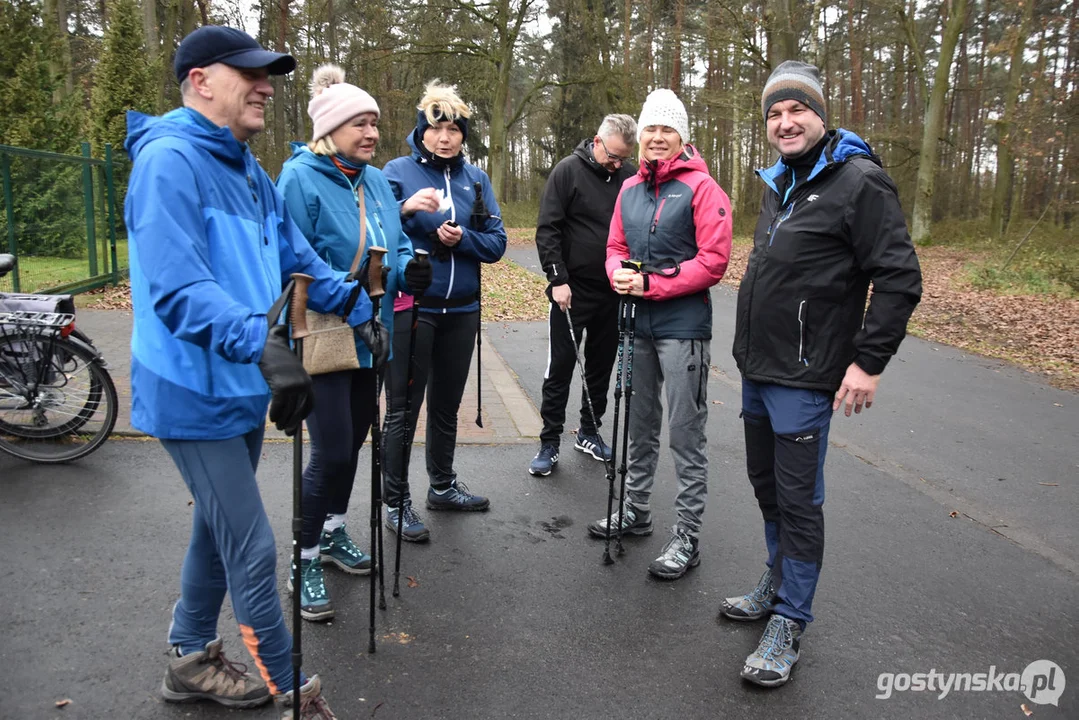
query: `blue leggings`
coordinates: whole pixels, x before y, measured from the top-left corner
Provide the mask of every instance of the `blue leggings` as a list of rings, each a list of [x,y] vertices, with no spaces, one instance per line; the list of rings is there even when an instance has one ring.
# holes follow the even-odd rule
[[[217,621],[227,591],[230,596],[243,639],[272,695],[292,691],[291,638],[284,619],[276,587],[276,549],[273,534],[258,489],[255,476],[265,429],[261,427],[242,436],[218,441],[162,440],[194,498],[192,535],[181,573],[181,596],[174,608],[168,640],[185,654],[200,651],[218,636]]]

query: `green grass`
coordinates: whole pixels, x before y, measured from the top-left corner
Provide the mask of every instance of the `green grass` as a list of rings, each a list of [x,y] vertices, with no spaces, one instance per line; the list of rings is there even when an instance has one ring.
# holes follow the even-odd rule
[[[18,261],[20,292],[30,293],[72,284],[91,277],[88,258],[60,258],[54,257],[20,256]],[[118,264],[121,269],[126,269],[128,262],[127,239],[117,240],[116,252]],[[99,274],[103,274],[111,261],[108,257],[102,257],[99,250],[97,269]],[[13,291],[12,279],[10,275],[0,279],[0,291]]]

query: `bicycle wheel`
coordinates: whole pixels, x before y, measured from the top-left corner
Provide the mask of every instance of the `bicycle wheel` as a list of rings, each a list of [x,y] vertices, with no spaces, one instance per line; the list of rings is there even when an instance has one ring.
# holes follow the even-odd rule
[[[19,458],[41,463],[61,463],[84,457],[98,448],[109,436],[117,419],[118,399],[114,383],[106,370],[91,351],[65,338],[36,335],[9,334],[0,338],[0,449]]]

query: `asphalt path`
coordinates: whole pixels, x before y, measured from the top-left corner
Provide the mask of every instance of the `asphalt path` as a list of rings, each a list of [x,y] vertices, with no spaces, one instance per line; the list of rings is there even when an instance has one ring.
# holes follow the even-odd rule
[[[492,500],[491,512],[471,515],[425,513],[434,537],[428,546],[405,546],[401,598],[387,597],[389,608],[378,613],[378,653],[368,656],[367,580],[327,574],[338,614],[330,625],[304,625],[305,670],[318,672],[340,718],[554,718],[599,717],[1022,718],[1023,702],[1040,718],[1079,718],[1077,483],[1077,396],[1050,388],[1031,375],[944,347],[909,339],[886,373],[877,404],[860,417],[834,419],[827,468],[827,545],[824,569],[801,659],[788,686],[772,692],[745,685],[738,678],[742,660],[756,645],[762,626],[716,621],[719,598],[749,590],[764,569],[762,526],[744,471],[737,374],[729,355],[733,294],[721,287],[716,296],[709,425],[710,490],[699,567],[677,583],[654,582],[645,572],[674,520],[672,462],[663,448],[653,503],[657,532],[650,538],[626,540],[626,553],[611,567],[601,564],[602,543],[588,539],[583,526],[603,513],[607,491],[601,464],[573,451],[567,434],[557,472],[542,480],[524,472],[534,447],[465,445],[457,453],[459,476]],[[272,718],[273,709],[233,712],[207,705],[168,706],[157,695],[166,660],[165,636],[191,520],[190,497],[158,442],[118,438],[79,463],[57,467],[34,466],[0,455],[0,609],[0,718]],[[893,673],[1019,673],[1035,660],[1052,660],[1068,680],[1057,706],[1034,703],[1018,690],[918,692],[900,690],[878,700]],[[292,449],[287,443],[267,443],[260,468],[261,491],[278,541],[281,602],[289,551]],[[488,324],[488,337],[536,401],[545,359],[545,323]],[[367,478],[361,469],[348,524],[357,538],[368,536]],[[248,659],[227,608],[219,628],[234,659]],[[359,467],[369,467],[366,447]]]

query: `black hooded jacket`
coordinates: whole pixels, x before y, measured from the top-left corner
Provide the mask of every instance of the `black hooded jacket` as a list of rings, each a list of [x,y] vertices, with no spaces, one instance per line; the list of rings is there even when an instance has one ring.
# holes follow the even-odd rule
[[[606,250],[611,218],[619,192],[624,181],[636,174],[636,168],[625,162],[613,174],[594,160],[591,140],[583,140],[572,154],[559,162],[549,176],[541,199],[537,224],[536,241],[541,265],[552,287],[570,282],[575,292],[585,286],[599,291],[612,292],[605,270]]]
[[[806,179],[790,178],[791,170],[782,160],[759,174],[766,186],[747,269],[739,290],[733,353],[742,375],[753,381],[833,392],[837,390],[852,361],[872,376],[881,373],[905,336],[907,323],[921,296],[921,271],[894,185],[867,144],[851,132],[832,130],[817,162]],[[867,291],[872,280],[872,301],[866,310]]]

